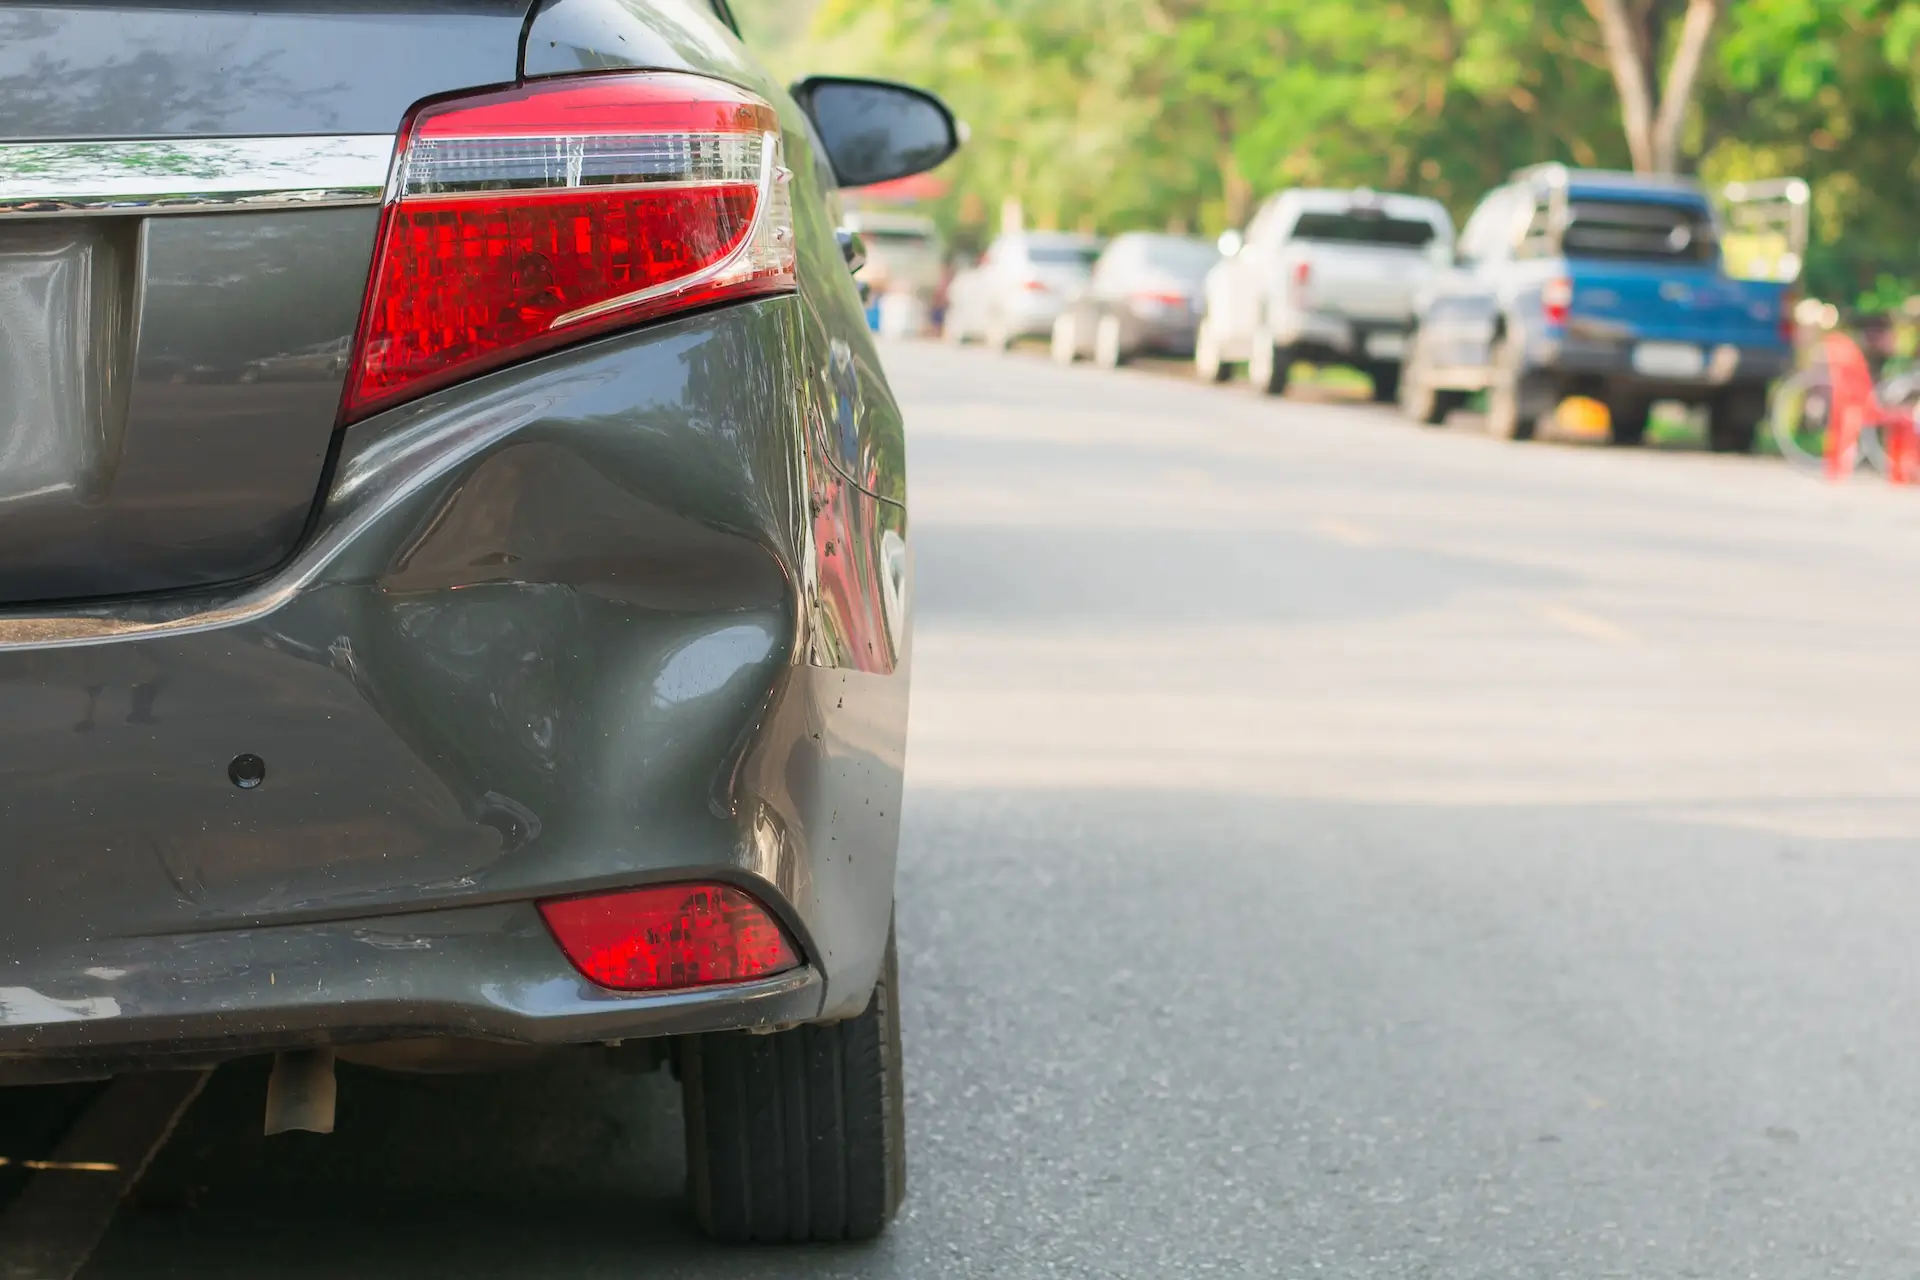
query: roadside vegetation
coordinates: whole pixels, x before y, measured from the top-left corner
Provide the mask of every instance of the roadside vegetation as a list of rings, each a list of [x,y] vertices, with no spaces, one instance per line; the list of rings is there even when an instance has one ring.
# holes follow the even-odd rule
[[[1459,217],[1514,168],[1539,161],[1697,173],[1707,183],[1797,175],[1812,183],[1814,223],[1804,288],[1871,311],[1920,291],[1920,0],[1541,0],[1527,5],[1488,0],[877,0],[733,0],[750,35],[782,71],[870,72],[926,84],[945,95],[972,130],[971,146],[945,171],[954,188],[935,211],[958,244],[980,244],[998,225],[1005,200],[1018,199],[1029,224],[1107,231],[1158,226],[1211,234],[1241,222],[1257,197],[1289,184],[1364,185],[1435,195]]]

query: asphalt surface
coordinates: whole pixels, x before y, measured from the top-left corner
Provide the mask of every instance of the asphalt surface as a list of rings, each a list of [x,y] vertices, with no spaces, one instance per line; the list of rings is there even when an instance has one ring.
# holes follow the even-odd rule
[[[919,623],[900,886],[912,1184],[903,1220],[876,1246],[718,1252],[696,1239],[680,1203],[679,1105],[669,1079],[574,1069],[500,1078],[412,1079],[343,1072],[338,1134],[261,1140],[259,1070],[218,1072],[114,1223],[87,1277],[1028,1277],[1900,1277],[1920,1273],[1920,598],[1920,496],[1865,482],[1834,492],[1776,461],[1485,439],[1469,419],[1430,432],[1363,404],[1260,400],[1246,390],[925,346],[885,352],[910,416]]]

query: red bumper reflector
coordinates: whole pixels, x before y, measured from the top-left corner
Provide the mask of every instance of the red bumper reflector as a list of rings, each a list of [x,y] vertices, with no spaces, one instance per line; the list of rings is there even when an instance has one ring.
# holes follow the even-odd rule
[[[677,884],[541,902],[538,908],[562,950],[579,971],[600,986],[622,991],[656,991],[742,981],[773,975],[799,966],[799,956],[777,921],[749,895],[733,886]]]

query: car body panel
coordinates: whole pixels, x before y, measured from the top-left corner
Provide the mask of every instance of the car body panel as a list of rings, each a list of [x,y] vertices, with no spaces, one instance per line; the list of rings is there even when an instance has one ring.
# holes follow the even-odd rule
[[[842,481],[810,442],[801,406],[765,393],[796,373],[801,307],[788,299],[739,306],[592,344],[461,386],[354,427],[315,540],[280,578],[237,597],[74,608],[0,618],[0,772],[10,855],[0,863],[0,947],[16,976],[83,936],[105,957],[134,940],[356,920],[714,874],[747,882],[793,922],[833,1009],[862,1005],[885,947],[901,772],[909,637],[901,630],[890,676],[833,664],[808,646],[822,605],[813,584],[833,571],[809,513]],[[37,1022],[0,1004],[0,1055],[39,1043]],[[243,752],[267,761],[267,782],[243,791],[227,778],[228,761]],[[848,528],[876,563],[895,527]],[[75,1001],[113,994],[69,983],[40,995]]]
[[[290,555],[312,512],[333,438],[345,369],[342,361],[298,359],[319,349],[345,349],[357,323],[378,213],[373,207],[153,217],[0,220],[0,280],[16,285],[0,296],[0,586],[0,600],[27,601],[160,591],[233,581],[269,570]]]
[[[792,178],[798,292],[650,324],[499,370],[323,435],[337,455],[316,465],[303,533],[281,562],[247,578],[134,595],[0,607],[0,817],[11,833],[0,884],[0,1078],[86,1073],[113,1055],[230,1054],[307,1043],[431,1035],[562,1043],[851,1016],[866,1006],[889,942],[911,648],[911,573],[903,428],[834,233],[837,200],[803,117],[705,7],[682,0],[587,6],[560,0],[531,24],[550,38],[535,66],[613,68],[663,63],[735,80],[777,104]],[[529,904],[546,896],[697,879],[743,884],[793,931],[806,967],[768,985],[647,996],[590,990],[566,963]],[[337,324],[293,333],[294,293],[263,289],[283,339],[220,364],[219,391],[284,397],[342,375]],[[356,291],[365,284],[366,244],[326,257]],[[243,790],[227,774],[242,752],[266,760],[266,782]],[[359,220],[370,244],[372,210],[343,208],[297,214]],[[147,217],[148,237],[216,218]],[[346,119],[317,97],[313,124]],[[217,215],[237,235],[252,214]]]

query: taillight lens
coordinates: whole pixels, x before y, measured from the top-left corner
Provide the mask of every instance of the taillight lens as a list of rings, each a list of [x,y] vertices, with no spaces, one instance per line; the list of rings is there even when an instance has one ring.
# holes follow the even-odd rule
[[[1311,272],[1311,263],[1305,259],[1295,264],[1291,272],[1289,286],[1291,300],[1296,307],[1304,307],[1310,302]]]
[[[690,307],[793,289],[796,270],[792,219],[777,116],[770,104],[732,85],[692,75],[648,72],[547,81],[423,107],[406,128],[388,195],[343,411],[345,421],[547,349]]]
[[[1796,310],[1798,301],[1795,290],[1790,287],[1783,290],[1779,299],[1779,311],[1777,319],[1777,328],[1779,340],[1786,345],[1793,345],[1797,336],[1797,327]]]
[[[566,956],[582,974],[602,987],[626,991],[654,991],[741,981],[772,975],[799,966],[799,956],[778,923],[748,893],[727,884],[678,884],[541,902],[538,909]]]
[[[1573,283],[1564,277],[1546,281],[1542,288],[1542,308],[1544,319],[1550,324],[1563,324],[1568,320],[1574,295]]]

